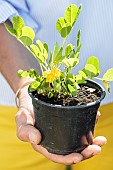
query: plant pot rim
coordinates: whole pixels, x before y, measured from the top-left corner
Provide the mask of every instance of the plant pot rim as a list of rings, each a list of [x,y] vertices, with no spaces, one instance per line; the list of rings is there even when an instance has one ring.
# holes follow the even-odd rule
[[[88,83],[90,83],[94,84],[100,88],[102,93],[100,98],[97,100],[93,102],[88,103],[84,105],[81,105],[77,106],[79,105],[71,106],[65,106],[54,104],[48,103],[41,100],[35,97],[32,93],[32,91],[31,93],[28,87],[28,92],[32,99],[36,101],[36,102],[42,104],[40,105],[45,105],[49,107],[54,107],[52,108],[56,107],[54,108],[58,107],[56,108],[63,108],[61,109],[65,108],[69,109],[72,108],[76,108],[76,109],[80,108],[84,108],[90,106],[92,106],[101,102],[104,98],[106,94],[105,89],[98,83],[92,80],[87,80]]]

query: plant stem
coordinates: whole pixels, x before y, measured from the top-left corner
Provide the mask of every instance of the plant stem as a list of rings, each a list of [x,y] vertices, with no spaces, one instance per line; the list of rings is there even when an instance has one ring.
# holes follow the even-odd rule
[[[42,67],[46,70],[47,70],[46,66],[43,64],[42,63]]]
[[[67,38],[68,37],[66,37],[63,42],[62,47],[64,50],[64,46],[66,42]]]
[[[41,63],[40,66],[42,74],[43,76],[43,69]]]
[[[94,77],[95,79],[103,81],[104,79],[96,77]]]
[[[67,165],[66,170],[72,170],[72,169],[71,165]]]

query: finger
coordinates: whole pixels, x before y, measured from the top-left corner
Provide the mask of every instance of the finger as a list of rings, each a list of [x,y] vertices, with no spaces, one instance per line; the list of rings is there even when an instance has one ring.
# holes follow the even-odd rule
[[[93,139],[93,144],[100,146],[102,146],[107,143],[107,139],[103,136],[99,136]]]
[[[17,128],[21,126],[23,124],[29,124],[34,125],[34,120],[31,114],[28,110],[24,108],[20,108],[15,117],[16,125],[17,123]]]
[[[84,159],[87,159],[95,155],[100,153],[101,151],[101,146],[102,146],[107,143],[105,142],[107,141],[105,137],[101,136],[99,136],[94,139],[93,140],[93,144],[88,146],[88,147],[81,152],[81,153],[84,157]]]
[[[44,148],[40,145],[32,145],[34,149],[38,152],[42,154],[48,159],[54,162],[63,164],[68,165],[74,164],[83,160],[83,156],[79,153],[74,153],[67,155],[59,155],[50,153]]]
[[[99,154],[101,151],[101,147],[97,145],[91,144],[93,145],[90,145],[81,152],[82,156],[83,154],[84,159],[86,159],[90,158],[95,155]]]
[[[23,125],[22,125],[18,128],[17,133],[17,137],[21,140],[27,142],[29,142],[35,144],[39,144],[41,140],[41,135],[39,131],[34,127],[31,125],[27,125],[29,124],[25,125],[27,124]]]
[[[15,118],[16,119],[17,127],[17,137],[21,140],[26,142],[30,142],[35,144],[39,144],[41,140],[41,135],[39,131],[33,126],[34,124],[34,120],[29,112],[25,109],[20,109]]]

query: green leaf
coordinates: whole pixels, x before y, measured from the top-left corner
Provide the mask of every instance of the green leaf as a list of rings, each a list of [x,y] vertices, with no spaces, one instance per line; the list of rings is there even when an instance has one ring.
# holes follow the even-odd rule
[[[43,59],[43,63],[48,57],[48,48],[47,44],[42,45],[44,44],[39,40],[36,40],[36,43],[40,51],[40,55]]]
[[[82,75],[76,75],[76,82],[77,84],[81,84],[84,83],[85,80],[84,79]]]
[[[105,80],[102,81],[102,82],[105,88],[110,95],[110,87],[109,83]]]
[[[39,73],[34,69],[30,69],[29,71],[29,75],[31,78],[35,78],[39,77]]]
[[[74,24],[76,21],[81,10],[81,5],[79,8],[74,4],[72,4],[65,10],[64,17],[59,18],[56,23],[56,27],[58,31],[63,38],[66,38],[69,34],[71,30],[74,25]]]
[[[58,53],[60,49],[60,47],[58,43],[59,42],[56,42],[53,53],[52,60],[54,60]]]
[[[35,56],[36,57],[40,52],[39,48],[35,45],[33,43],[32,45],[31,43],[30,48],[34,54]]]
[[[80,41],[79,44],[77,47],[75,54],[77,54],[79,51],[80,53],[80,51],[82,44]]]
[[[32,41],[33,42],[35,35],[35,33],[33,29],[27,26],[24,26],[22,29],[22,35],[20,36],[25,36],[29,37]]]
[[[88,78],[84,71],[80,70],[79,72],[79,76],[80,75],[86,80]]]
[[[56,42],[54,49],[54,51],[52,57],[52,63],[57,65],[58,64],[65,58],[62,56],[63,47],[62,49],[62,47],[60,48],[58,43]]]
[[[43,45],[47,52],[47,54],[49,50],[48,49],[48,44],[47,43],[43,43],[45,44]]]
[[[36,45],[32,44],[31,43],[30,48],[31,50],[34,55],[34,56],[37,60],[39,64],[42,64],[44,61],[44,57],[40,54],[40,50],[39,49]]]
[[[71,53],[73,51],[74,47],[72,44],[68,44],[66,47],[65,52],[65,56],[68,57]]]
[[[49,97],[47,98],[52,98],[53,97],[53,93],[52,92],[48,92],[47,96]]]
[[[80,40],[81,34],[81,30],[78,30],[77,37],[77,48],[80,44]]]
[[[52,62],[52,52],[50,52],[50,57],[48,63],[49,66],[51,66]]]
[[[111,68],[107,70],[107,72],[103,75],[103,79],[107,81],[113,81],[113,68]]]
[[[61,79],[61,81],[65,79],[65,76],[64,72],[61,72],[60,81]]]
[[[22,28],[22,33],[20,37],[19,36],[19,40],[23,43],[24,46],[30,46],[33,42],[35,35],[34,31],[32,31],[34,30],[29,27],[25,26]]]
[[[50,56],[51,64],[58,64],[59,63],[59,59],[61,59],[62,55],[62,50],[64,49],[60,49],[60,47],[58,43],[59,42],[56,42],[53,53],[54,54]]]
[[[85,71],[89,78],[92,78],[96,76],[97,74],[97,70],[95,66],[91,64],[86,64],[85,67]]]
[[[54,85],[54,89],[58,92],[60,92],[61,88],[61,86],[60,82],[59,82],[55,80],[53,83]]]
[[[77,20],[79,15],[81,12],[82,8],[82,4],[79,5],[81,6],[79,6],[76,18],[75,23],[76,21]]]
[[[56,23],[56,27],[59,33],[61,34],[61,29],[64,27],[66,27],[66,23],[63,17],[62,17],[58,19]]]
[[[19,37],[19,39],[24,46],[30,46],[32,43],[32,39],[27,36],[23,36]]]
[[[63,38],[67,37],[71,30],[71,28],[72,28],[70,23],[66,23],[65,19],[62,17],[58,19],[56,23],[56,27],[58,31],[61,35]]]
[[[29,76],[29,72],[28,71],[18,70],[18,76],[21,78],[25,78]]]
[[[73,26],[77,17],[78,12],[78,8],[75,4],[71,4],[66,10],[64,16],[65,19],[67,23],[71,23],[71,26]]]
[[[41,52],[43,53],[44,45],[43,44],[40,40],[36,40],[36,44],[37,44]]]
[[[80,52],[76,52],[78,53],[73,53],[70,57],[70,58],[74,58],[73,67],[79,63],[79,56]]]
[[[96,68],[97,72],[96,76],[98,76],[100,73],[99,61],[97,57],[93,56],[92,56],[88,58],[87,63],[87,64],[91,64],[92,65]]]
[[[39,81],[35,81],[31,83],[30,86],[30,91],[32,92],[36,90],[38,90],[36,89],[40,86],[40,82]]]
[[[19,37],[20,36],[22,32],[22,28],[24,27],[24,20],[19,16],[14,16],[12,19],[13,28],[16,32],[17,33],[17,37]]]
[[[67,73],[66,79],[66,83],[69,84],[74,84],[75,82],[75,76],[73,74],[69,73],[68,75]]]
[[[58,53],[54,59],[54,64],[58,64],[63,61],[64,57],[63,55],[62,57],[62,54],[63,48],[61,47]]]
[[[71,71],[73,67],[78,64],[79,60],[78,59],[78,52],[77,54],[73,54],[69,57],[71,58],[64,58],[64,60],[62,61],[67,67],[71,67]]]
[[[68,23],[66,23],[66,27],[63,27],[61,30],[61,36],[64,38],[68,36],[72,28],[70,24]]]
[[[5,27],[7,30],[11,35],[16,37],[17,36],[16,32],[12,27],[5,23],[4,22]]]
[[[77,91],[77,89],[69,84],[68,85],[68,89],[70,93],[74,96],[76,95]]]
[[[43,56],[45,61],[48,57],[48,53],[46,49],[44,47],[43,52]]]
[[[78,63],[78,59],[74,58],[69,58],[68,61],[69,66],[73,67]]]

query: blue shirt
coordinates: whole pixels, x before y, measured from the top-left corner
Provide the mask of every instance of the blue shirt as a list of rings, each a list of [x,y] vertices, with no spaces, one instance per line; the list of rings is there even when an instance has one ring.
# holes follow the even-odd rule
[[[83,0],[48,0],[47,2],[44,0],[37,1],[39,0],[0,0],[0,23],[5,22],[9,17],[10,21],[13,15],[20,15],[24,20],[26,25],[30,26],[35,30],[36,34],[36,39],[40,39],[43,42],[48,42],[50,50],[52,50],[56,41],[58,41],[61,45],[62,39],[59,34],[56,30],[55,23],[59,17],[63,16],[65,10],[70,3],[75,3],[79,5],[82,3],[83,6],[82,11],[77,22],[68,39],[68,42],[75,44],[75,37],[78,29],[81,29],[81,35],[82,45],[80,57],[80,62],[73,72],[76,74],[78,70],[83,68],[88,57],[94,55],[98,57],[101,62],[100,64],[101,70],[100,78],[104,74],[107,69],[113,67],[113,49],[112,45],[113,37],[113,0],[97,0],[93,1]],[[107,95],[103,103],[107,103],[113,101],[113,82],[111,88],[111,94]]]

